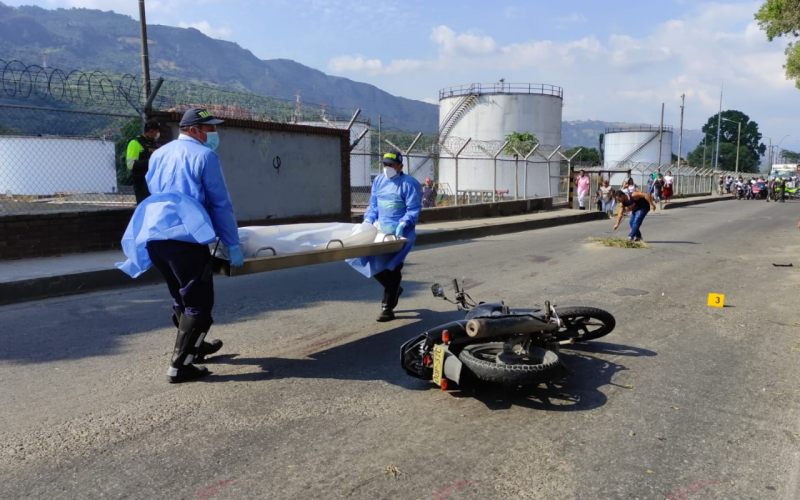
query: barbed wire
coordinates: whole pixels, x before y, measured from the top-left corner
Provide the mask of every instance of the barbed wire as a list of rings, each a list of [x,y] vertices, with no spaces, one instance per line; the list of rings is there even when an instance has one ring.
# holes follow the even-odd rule
[[[449,136],[441,143],[435,144],[433,152],[439,153],[447,156],[456,154],[464,147],[458,157],[492,157],[496,154],[500,153],[500,157],[507,158],[512,156],[501,150],[505,141],[503,140],[491,140],[485,141],[472,139],[467,145],[466,143],[468,139],[454,136]],[[535,151],[530,158],[545,159],[553,153],[558,147],[553,145],[539,144]],[[533,146],[529,147],[524,147],[525,151],[518,151],[523,155],[527,154]],[[560,160],[560,157],[554,157],[553,160]]]
[[[112,75],[99,71],[67,71],[35,65],[28,65],[18,60],[6,61],[0,58],[0,98],[28,101],[34,100],[57,103],[61,105],[131,111],[130,101],[142,106],[145,98],[139,74]],[[324,104],[311,104],[260,95],[212,85],[188,83],[176,80],[165,80],[153,104],[153,110],[170,111],[181,111],[196,106],[210,107],[219,116],[282,122],[301,122],[349,121],[355,110],[329,107]],[[369,124],[369,118],[363,117],[357,121]]]

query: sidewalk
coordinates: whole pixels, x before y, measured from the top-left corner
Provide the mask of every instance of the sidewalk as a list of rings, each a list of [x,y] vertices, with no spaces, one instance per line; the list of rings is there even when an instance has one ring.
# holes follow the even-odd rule
[[[135,280],[115,268],[113,264],[126,260],[122,251],[105,251],[44,258],[4,261],[0,261],[0,305],[101,290],[135,286],[161,282],[163,277],[153,268]],[[606,215],[600,212],[581,211],[566,209],[514,216],[420,224],[417,228],[417,245],[435,244],[546,228],[605,219]],[[730,199],[733,197],[706,196],[675,200],[664,209],[670,209]]]

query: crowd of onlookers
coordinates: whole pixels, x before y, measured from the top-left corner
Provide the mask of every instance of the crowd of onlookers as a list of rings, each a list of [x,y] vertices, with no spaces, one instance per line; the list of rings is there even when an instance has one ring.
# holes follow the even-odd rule
[[[674,178],[670,170],[663,175],[660,168],[648,179],[645,192],[651,196],[654,202],[669,202],[674,194]],[[615,199],[616,189],[610,186],[609,179],[600,179],[595,194],[594,201],[597,211],[605,212],[612,216],[616,209],[616,203]],[[585,202],[588,197],[590,182],[589,177],[584,170],[581,170],[575,180],[579,210],[586,210]],[[632,177],[628,176],[623,182],[619,189],[630,195],[637,191],[642,191],[640,187],[636,185]]]
[[[731,175],[724,176],[720,175],[718,183],[718,193],[722,194],[726,193],[734,195],[735,198],[752,199],[765,199],[768,203],[772,198],[776,201],[785,201],[787,191],[794,194],[798,181],[798,176],[784,177],[768,177],[760,176],[749,179],[744,179],[742,175],[737,178]]]

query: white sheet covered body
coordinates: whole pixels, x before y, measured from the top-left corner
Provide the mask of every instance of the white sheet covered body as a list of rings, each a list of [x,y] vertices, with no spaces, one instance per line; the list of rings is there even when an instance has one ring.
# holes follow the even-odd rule
[[[341,241],[344,247],[363,245],[383,241],[385,235],[379,232],[377,228],[371,224],[325,223],[313,223],[311,224],[300,224],[269,226],[252,226],[239,228],[240,248],[245,258],[255,257],[258,250],[265,247],[271,247],[275,249],[277,255],[283,255],[342,247],[337,240]],[[220,244],[215,256],[228,260],[227,248]],[[261,257],[271,256],[272,252],[268,250],[263,250],[256,256]],[[214,249],[215,244],[210,244],[211,249]]]

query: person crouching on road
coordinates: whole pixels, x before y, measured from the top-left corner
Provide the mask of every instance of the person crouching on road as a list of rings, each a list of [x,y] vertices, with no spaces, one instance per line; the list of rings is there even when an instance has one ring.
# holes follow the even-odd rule
[[[215,118],[205,109],[193,108],[185,113],[181,121],[179,138],[158,149],[151,157],[146,178],[151,195],[138,206],[123,237],[122,245],[128,260],[116,266],[136,279],[153,264],[163,275],[173,300],[173,320],[177,327],[176,342],[167,374],[169,383],[178,383],[200,378],[210,373],[206,368],[193,366],[222,347],[222,341],[204,342],[213,321],[212,314],[214,295],[212,276],[212,258],[208,245],[218,238],[228,249],[231,266],[243,265],[243,256],[239,246],[237,222],[218,156],[214,151],[219,143],[216,127],[222,120]]]
[[[622,219],[625,208],[631,208],[630,226],[631,230],[628,239],[634,241],[641,241],[642,239],[640,228],[643,222],[644,218],[651,209],[655,211],[656,207],[653,203],[652,198],[647,194],[637,191],[629,195],[624,191],[621,190],[616,193],[616,201],[620,204],[621,209],[613,229],[616,231]]]
[[[377,223],[380,232],[394,235],[399,238],[406,238],[407,241],[400,252],[346,260],[352,267],[367,277],[374,277],[384,288],[380,314],[376,321],[385,322],[395,319],[394,310],[403,291],[401,286],[403,262],[413,246],[416,238],[415,229],[421,209],[421,187],[419,182],[411,176],[403,173],[403,158],[400,152],[392,151],[385,154],[382,160],[383,166],[383,173],[377,176],[373,183],[369,204],[364,217],[364,222],[371,224]]]

